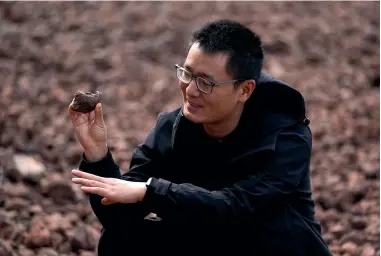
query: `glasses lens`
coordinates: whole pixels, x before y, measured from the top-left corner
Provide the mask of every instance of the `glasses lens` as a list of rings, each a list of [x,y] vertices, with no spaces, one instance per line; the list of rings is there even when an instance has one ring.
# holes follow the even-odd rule
[[[177,68],[177,76],[180,81],[184,83],[185,83],[189,84],[192,79],[191,75],[188,72],[181,68]]]
[[[199,90],[207,94],[210,94],[212,90],[212,88],[213,86],[211,82],[207,80],[200,77],[199,76],[196,80]]]

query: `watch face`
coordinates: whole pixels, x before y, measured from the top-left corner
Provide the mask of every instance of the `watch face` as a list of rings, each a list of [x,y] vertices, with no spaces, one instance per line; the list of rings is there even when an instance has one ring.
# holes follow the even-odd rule
[[[146,187],[150,187],[149,186],[152,180],[152,177],[148,179],[146,183]]]

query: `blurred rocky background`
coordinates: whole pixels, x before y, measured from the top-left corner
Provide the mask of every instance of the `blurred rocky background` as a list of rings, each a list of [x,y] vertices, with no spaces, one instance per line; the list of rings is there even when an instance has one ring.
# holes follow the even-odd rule
[[[369,256],[380,255],[379,240],[379,131],[380,103],[379,44],[380,8],[378,2],[113,2],[0,2],[0,256],[53,256],[57,255],[90,256],[95,254],[101,227],[92,211],[84,194],[71,183],[71,170],[78,166],[82,150],[74,135],[68,115],[67,108],[77,90],[93,91],[98,90],[103,93],[103,105],[109,133],[109,144],[117,162],[124,171],[128,170],[132,149],[141,142],[155,121],[159,112],[174,109],[181,102],[173,65],[185,58],[188,39],[192,30],[215,18],[231,18],[248,25],[263,38],[267,55],[265,70],[300,90],[305,97],[314,138],[312,162],[312,183],[316,205],[316,217],[321,222],[325,239],[334,255],[356,255]]]

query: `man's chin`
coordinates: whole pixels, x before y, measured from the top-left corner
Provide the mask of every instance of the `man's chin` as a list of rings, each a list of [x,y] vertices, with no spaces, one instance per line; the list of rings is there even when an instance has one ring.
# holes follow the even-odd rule
[[[184,108],[183,113],[186,119],[187,119],[195,123],[202,123],[202,119],[197,115],[188,111],[186,108]]]

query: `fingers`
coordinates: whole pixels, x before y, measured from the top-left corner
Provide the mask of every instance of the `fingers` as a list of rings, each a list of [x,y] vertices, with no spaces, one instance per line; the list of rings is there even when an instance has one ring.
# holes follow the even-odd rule
[[[109,197],[110,195],[110,191],[108,187],[107,179],[102,177],[91,174],[77,170],[72,170],[73,175],[78,177],[80,178],[72,178],[73,183],[75,183],[81,185],[81,189],[85,192],[100,195],[98,196]],[[105,202],[109,204],[114,203],[114,201],[110,202],[107,201]]]
[[[69,115],[73,122],[77,121],[80,116],[82,120],[80,121],[86,121],[91,120],[90,117],[94,118],[94,113],[84,113],[76,111],[73,109],[74,99],[73,99],[68,108]],[[93,116],[90,115],[93,114]],[[92,112],[94,112],[93,110]]]
[[[98,187],[107,188],[107,184],[105,183],[94,180],[87,179],[81,178],[72,178],[73,183],[74,183],[85,186],[90,187]]]
[[[95,118],[94,122],[97,126],[102,127],[104,127],[104,123],[102,107],[101,103],[99,103],[96,105],[95,112]]]
[[[107,189],[99,187],[92,187],[82,186],[81,188],[84,192],[94,194],[96,194],[100,196],[107,197],[109,196],[109,191]]]
[[[73,105],[73,101],[72,101],[68,108],[68,110],[70,117],[72,120],[73,121],[75,121],[78,117],[77,113],[72,109]]]
[[[91,111],[89,114],[89,120],[90,122],[94,121],[95,117],[95,111]]]
[[[84,124],[89,122],[89,115],[88,113],[84,113],[78,112],[73,110],[72,103],[71,103],[68,109],[69,114],[70,118],[72,121],[74,127],[77,127]]]
[[[73,99],[68,108],[68,111],[70,112],[74,111],[72,109],[74,101],[74,99]]]
[[[98,176],[92,174],[77,170],[72,170],[72,174],[77,177],[86,179],[98,181],[104,183],[106,182],[106,179],[102,177]]]

